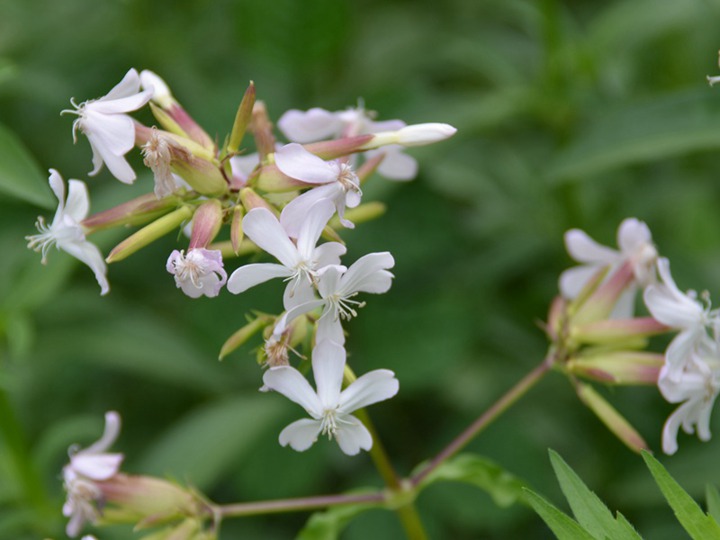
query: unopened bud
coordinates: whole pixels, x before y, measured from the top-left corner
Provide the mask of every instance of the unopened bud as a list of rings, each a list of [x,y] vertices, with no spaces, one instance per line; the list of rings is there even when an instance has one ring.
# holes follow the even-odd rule
[[[227,147],[228,153],[235,153],[238,151],[243,138],[252,118],[253,109],[256,97],[255,87],[252,81],[246,91],[240,104],[237,112],[235,120]]]
[[[363,150],[371,149],[392,144],[399,144],[406,147],[427,145],[444,140],[454,135],[458,130],[452,126],[444,123],[425,123],[406,126],[396,131],[382,132],[374,135],[372,139]]]
[[[308,184],[292,178],[282,173],[275,164],[269,164],[262,167],[258,172],[255,178],[254,185],[265,192],[276,193],[291,191],[308,187]]]
[[[178,174],[197,192],[202,195],[213,196],[222,195],[228,191],[228,184],[218,166],[210,161],[197,157],[190,153],[184,151],[174,146],[170,148],[173,153],[172,170]]]
[[[189,249],[204,248],[216,237],[222,225],[223,219],[222,205],[218,200],[213,199],[205,202],[198,207],[194,214],[193,218],[192,231],[189,245]]]
[[[167,109],[176,102],[173,97],[168,86],[163,79],[153,72],[149,70],[143,70],[140,74],[140,80],[142,88],[146,90],[152,88],[153,90],[153,94],[151,101],[158,104],[162,108]]]
[[[273,153],[275,148],[275,139],[272,132],[272,124],[269,119],[265,104],[261,101],[255,101],[252,110],[250,129],[254,137],[261,162],[265,160],[266,156]]]
[[[618,345],[631,340],[639,340],[643,343],[647,337],[667,332],[671,329],[650,317],[628,319],[607,319],[596,321],[581,325],[573,325],[571,329],[570,338],[576,343]]]
[[[606,319],[609,317],[623,292],[627,290],[629,286],[635,282],[634,272],[631,264],[627,262],[622,265],[612,274],[608,280],[603,283],[589,296],[572,316],[572,326],[581,325]]]
[[[168,212],[172,208],[176,208],[181,200],[177,197],[167,197],[159,200],[154,194],[146,194],[132,200],[91,216],[82,222],[83,228],[89,231],[96,231],[117,226],[142,224],[157,218]]]
[[[584,353],[568,361],[565,366],[569,373],[586,378],[616,385],[656,385],[660,370],[664,363],[664,355],[640,351],[625,351],[603,352],[594,352]]]
[[[233,209],[230,229],[231,241],[233,249],[237,255],[240,248],[241,243],[243,240],[244,236],[242,223],[244,215],[244,208],[240,205],[236,205]]]
[[[268,203],[267,201],[251,188],[245,188],[240,191],[240,199],[247,212],[255,208],[264,208],[269,210],[277,216],[279,214],[278,210]]]

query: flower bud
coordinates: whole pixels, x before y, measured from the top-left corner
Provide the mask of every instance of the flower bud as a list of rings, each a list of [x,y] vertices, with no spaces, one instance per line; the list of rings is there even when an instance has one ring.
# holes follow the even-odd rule
[[[635,281],[634,272],[631,264],[627,261],[617,269],[608,280],[601,284],[581,305],[573,303],[580,306],[572,316],[572,323],[574,326],[603,320],[609,317],[621,295]]]
[[[216,237],[222,225],[223,219],[222,205],[218,200],[212,199],[200,205],[195,212],[193,217],[192,232],[189,245],[189,249],[204,248]]]
[[[614,434],[629,448],[633,451],[638,453],[642,450],[648,450],[648,445],[644,440],[628,421],[599,394],[590,386],[590,385],[578,383],[576,388],[577,394],[583,403],[591,409],[613,434]]]
[[[146,194],[132,200],[91,216],[83,221],[82,225],[85,230],[92,232],[118,226],[130,226],[142,224],[162,216],[172,208],[176,208],[181,200],[179,197],[167,197],[159,200],[154,194]]]
[[[274,215],[279,215],[278,210],[268,203],[264,198],[259,195],[251,188],[245,188],[240,191],[240,199],[247,212],[255,208],[265,208],[271,211]]]
[[[448,124],[442,123],[424,123],[414,125],[406,126],[396,131],[391,131],[374,134],[373,138],[366,146],[363,150],[367,150],[391,144],[399,144],[406,147],[427,145],[444,140],[452,136],[456,133],[457,129]]]
[[[264,102],[260,101],[254,101],[250,128],[255,140],[261,163],[267,156],[273,153],[275,148],[275,139],[272,132],[272,123],[270,122]]]
[[[639,340],[644,343],[646,337],[663,333],[671,330],[666,326],[660,323],[651,317],[628,319],[608,319],[596,321],[580,325],[573,324],[570,331],[570,337],[574,343],[579,343],[617,345],[632,340]]]
[[[168,233],[174,230],[194,214],[189,206],[184,206],[156,220],[138,231],[117,245],[110,253],[106,259],[107,263],[116,262],[122,260]]]
[[[228,184],[220,169],[212,162],[202,158],[197,157],[183,148],[178,146],[173,145],[171,147],[172,161],[172,170],[184,180],[197,192],[202,195],[211,196],[217,196],[225,194],[228,190]]]
[[[218,359],[222,360],[229,354],[248,341],[254,335],[258,332],[275,321],[272,317],[265,315],[258,315],[256,318],[250,321],[244,326],[239,329],[231,336],[226,340],[221,349]]]
[[[286,192],[308,187],[308,184],[292,178],[281,172],[275,164],[265,165],[259,170],[254,183],[258,188],[266,192],[275,193]]]
[[[256,95],[254,83],[251,81],[247,89],[239,106],[231,134],[227,146],[228,153],[235,153],[238,151],[243,138],[252,118],[253,108],[255,103]]]
[[[568,372],[574,375],[615,385],[655,385],[664,362],[664,355],[637,351],[602,351],[592,352],[588,351],[580,354],[578,357],[570,359],[565,365]]]
[[[242,222],[244,215],[244,208],[240,205],[236,205],[233,209],[231,224],[230,229],[231,241],[233,249],[236,255],[239,252],[241,243],[244,237]]]

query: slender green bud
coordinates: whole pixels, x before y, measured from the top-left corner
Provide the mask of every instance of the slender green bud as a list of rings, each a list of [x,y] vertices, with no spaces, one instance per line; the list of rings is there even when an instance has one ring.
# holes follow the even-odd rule
[[[239,149],[240,145],[251,120],[256,97],[254,82],[251,81],[243,97],[238,109],[233,127],[227,147],[228,153],[236,153]]]
[[[147,225],[117,245],[110,253],[106,259],[107,263],[116,262],[122,260],[158,239],[176,229],[193,215],[193,211],[189,206],[184,206],[162,217]]]
[[[261,101],[255,101],[252,111],[252,115],[250,129],[255,139],[256,145],[260,158],[261,162],[265,161],[266,157],[270,154],[274,153],[275,149],[275,139],[272,130],[273,126],[269,118],[265,104]]]
[[[244,208],[240,205],[236,205],[233,209],[230,229],[231,241],[233,249],[237,255],[241,244],[244,238],[243,228],[242,226],[244,214]]]
[[[142,224],[157,218],[168,212],[171,208],[176,208],[182,199],[173,195],[159,200],[154,194],[146,194],[102,212],[97,213],[89,217],[82,222],[83,228],[90,232],[101,230],[118,226],[130,226]]]
[[[239,329],[226,340],[221,349],[218,359],[223,360],[229,354],[247,342],[253,336],[269,325],[273,324],[275,318],[265,315],[259,315],[244,326]]]
[[[577,343],[600,344],[616,344],[639,338],[643,338],[667,332],[671,329],[650,317],[627,319],[608,319],[596,321],[580,325],[573,325],[570,332],[570,338]]]

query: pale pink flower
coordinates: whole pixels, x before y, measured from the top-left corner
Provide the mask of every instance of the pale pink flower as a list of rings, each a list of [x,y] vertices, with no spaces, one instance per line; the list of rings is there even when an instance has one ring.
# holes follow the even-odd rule
[[[227,281],[227,274],[223,266],[222,253],[218,250],[209,250],[202,248],[191,249],[185,254],[183,250],[174,250],[168,259],[166,266],[167,271],[173,275],[177,286],[188,296],[192,298],[197,298],[201,296],[216,297]]]

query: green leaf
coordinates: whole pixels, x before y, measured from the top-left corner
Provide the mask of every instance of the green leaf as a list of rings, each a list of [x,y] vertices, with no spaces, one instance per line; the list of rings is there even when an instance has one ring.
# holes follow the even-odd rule
[[[382,505],[365,503],[361,504],[346,505],[333,507],[321,512],[317,512],[313,513],[297,536],[297,540],[336,540],[340,534],[350,521],[360,514],[374,508],[380,508]],[[346,494],[361,494],[370,491],[364,490],[354,490]]]
[[[687,91],[643,102],[624,105],[613,110],[602,108],[602,115],[587,119],[585,129],[559,156],[546,173],[551,180],[558,182],[580,179],[616,168],[632,164],[662,159],[694,151],[720,148],[720,93],[705,88],[700,91]]]
[[[617,522],[618,526],[616,531],[619,535],[617,540],[642,540],[642,538],[632,525],[622,514],[618,512],[617,515]]]
[[[574,520],[539,495],[525,487],[524,492],[524,498],[541,517],[559,540],[597,540]]]
[[[179,479],[203,490],[211,487],[234,467],[241,466],[244,455],[252,451],[256,438],[265,435],[268,428],[274,427],[275,419],[284,411],[284,404],[279,401],[266,400],[266,396],[253,396],[215,402],[195,410],[184,416],[158,438],[149,448],[139,462],[138,469],[150,474],[168,475]]]
[[[48,209],[54,208],[57,203],[54,199],[48,186],[47,178],[20,140],[8,129],[0,125],[0,191],[6,194]]]
[[[505,507],[510,506],[523,496],[522,490],[525,486],[525,483],[492,461],[480,456],[469,454],[461,454],[453,459],[446,461],[424,478],[421,484],[421,490],[434,482],[448,481],[468,483],[488,492],[498,506]]]
[[[678,520],[693,539],[698,540],[705,540],[720,539],[720,526],[709,516],[704,513],[700,507],[680,485],[676,482],[659,461],[646,451],[641,453],[656,482],[668,502],[673,509]]]
[[[552,465],[561,487],[562,491],[568,502],[577,521],[595,537],[601,539],[605,537],[618,538],[617,525],[609,509],[583,482],[579,477],[555,451],[551,450],[549,452]]]
[[[713,517],[715,521],[720,523],[720,495],[716,487],[708,484],[706,487],[706,497],[709,515]]]

